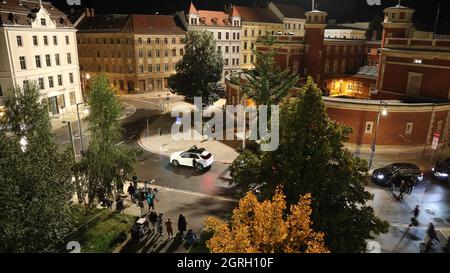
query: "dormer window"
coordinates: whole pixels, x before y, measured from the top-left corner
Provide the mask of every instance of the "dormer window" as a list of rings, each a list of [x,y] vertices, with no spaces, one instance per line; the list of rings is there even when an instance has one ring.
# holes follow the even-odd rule
[[[218,19],[216,18],[212,18],[212,22],[214,25],[218,25],[217,24]]]
[[[41,20],[41,26],[46,26],[47,24],[46,25],[46,20],[47,19],[43,18]]]
[[[206,19],[207,18],[204,17],[200,18],[200,22],[201,24],[205,24],[206,23]]]

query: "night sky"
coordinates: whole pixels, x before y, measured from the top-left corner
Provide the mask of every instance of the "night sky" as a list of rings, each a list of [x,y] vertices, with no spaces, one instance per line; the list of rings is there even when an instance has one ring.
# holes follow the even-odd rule
[[[176,11],[184,10],[189,4],[191,0],[86,0],[80,0],[83,7],[90,7],[95,9],[97,13],[141,13],[152,14],[158,12],[161,14],[170,14]],[[328,19],[336,19],[341,22],[350,21],[369,21],[376,14],[382,15],[383,8],[396,5],[399,0],[381,0],[382,6],[369,6],[366,0],[315,0],[319,4],[319,8],[329,13]],[[419,28],[431,30],[434,23],[437,10],[438,3],[441,3],[441,8],[438,32],[442,32],[450,34],[450,1],[446,0],[403,0],[402,4],[416,9],[414,20]],[[264,0],[193,0],[194,4],[200,9],[222,10],[225,4],[231,3],[248,6],[257,4],[262,5],[267,1]],[[311,9],[311,0],[276,0],[273,2],[280,2],[301,5],[308,9]],[[65,0],[53,0],[52,2],[59,8],[67,12],[70,9]]]

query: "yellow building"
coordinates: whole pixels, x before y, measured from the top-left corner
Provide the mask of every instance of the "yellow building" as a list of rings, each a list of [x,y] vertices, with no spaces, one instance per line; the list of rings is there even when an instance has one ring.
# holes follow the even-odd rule
[[[256,57],[253,51],[255,47],[256,42],[259,37],[267,35],[282,35],[284,26],[283,21],[278,18],[269,8],[255,7],[234,6],[234,12],[237,12],[241,18],[242,22],[242,32],[241,69],[253,69],[256,61]]]
[[[80,66],[83,75],[94,75],[100,73],[105,73],[109,79],[111,86],[122,92],[129,93],[153,91],[162,91],[168,89],[168,79],[175,71],[175,66],[184,53],[183,39],[185,35],[184,27],[179,26],[174,16],[166,15],[100,15],[98,16],[85,16],[76,26],[78,30],[77,36]]]

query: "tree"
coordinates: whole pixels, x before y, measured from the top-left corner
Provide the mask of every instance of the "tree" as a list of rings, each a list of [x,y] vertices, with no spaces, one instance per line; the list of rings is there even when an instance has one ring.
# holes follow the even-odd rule
[[[80,169],[86,182],[89,201],[91,205],[97,197],[99,200],[116,196],[120,192],[127,177],[134,173],[134,165],[138,151],[117,145],[121,138],[122,128],[120,121],[122,114],[122,107],[117,97],[111,89],[107,79],[104,75],[100,75],[92,79],[92,84],[90,96],[87,103],[90,107],[90,114],[87,119],[88,123],[88,129],[91,134],[91,138],[89,143],[89,147],[81,163]]]
[[[39,87],[30,83],[21,88],[17,88],[8,92],[4,98],[6,113],[5,121],[0,127],[0,252],[50,252],[72,228],[72,221],[70,203],[73,193],[70,152],[60,152],[57,147],[54,134],[52,133],[47,102],[39,103]]]
[[[320,90],[310,77],[297,98],[284,101],[281,107],[280,120],[280,145],[276,151],[249,155],[245,153],[240,155],[233,163],[230,169],[233,174],[233,181],[241,188],[241,192],[257,187],[260,198],[269,198],[278,186],[282,185],[288,203],[293,204],[298,196],[311,193],[313,197],[312,208],[313,228],[326,234],[325,242],[332,252],[362,252],[366,250],[366,239],[372,238],[372,233],[377,234],[387,232],[388,224],[375,216],[373,208],[365,204],[374,197],[364,189],[365,179],[364,174],[368,171],[367,162],[355,157],[347,150],[342,147],[352,129],[328,119],[321,96]],[[260,165],[256,166],[245,163],[259,156]],[[252,172],[252,177],[245,175]],[[247,172],[247,166],[252,167]],[[258,181],[252,180],[257,177]]]
[[[210,104],[218,99],[218,95],[216,91],[217,84],[221,79],[223,68],[223,61],[222,54],[216,50],[216,44],[212,33],[207,31],[190,31],[186,34],[185,41],[185,53],[180,61],[176,65],[176,73],[169,78],[169,86],[178,94],[184,95],[189,101],[196,97],[201,97],[204,103]]]
[[[234,210],[230,224],[214,217],[207,218],[206,223],[207,230],[212,231],[213,237],[207,243],[208,248],[215,253],[297,253],[301,252],[310,253],[319,253],[328,252],[323,241],[324,234],[312,230],[310,217],[311,213],[311,196],[307,194],[299,198],[298,203],[290,206],[289,214],[285,214],[286,206],[285,198],[281,191],[277,189],[272,199],[261,202],[259,202],[254,194],[250,192],[239,202],[239,206]]]
[[[376,35],[375,38],[378,40],[380,40],[382,36],[383,28],[382,23],[382,19],[378,14],[376,15],[375,15],[369,23],[369,26],[365,34],[366,39],[371,40],[374,34],[375,31]]]
[[[287,96],[290,89],[296,85],[299,79],[297,73],[287,70],[283,70],[278,67],[275,62],[275,55],[276,53],[273,47],[276,41],[274,37],[267,36],[263,38],[263,43],[265,50],[253,50],[257,61],[254,70],[245,71],[246,78],[246,82],[242,83],[233,77],[232,82],[240,86],[241,90],[246,96],[254,101],[258,105],[277,105]]]

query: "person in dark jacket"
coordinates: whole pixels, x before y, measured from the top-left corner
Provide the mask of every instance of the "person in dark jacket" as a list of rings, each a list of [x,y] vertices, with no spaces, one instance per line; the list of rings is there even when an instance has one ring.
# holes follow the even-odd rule
[[[170,218],[169,217],[165,223],[166,227],[166,230],[168,234],[169,239],[173,237],[173,233],[172,222]]]
[[[180,214],[178,220],[178,228],[179,234],[181,237],[186,230],[187,228],[187,223],[184,215]]]
[[[132,183],[131,182],[127,190],[127,191],[130,196],[131,201],[134,203],[135,201],[135,196],[136,190]]]
[[[156,224],[157,230],[160,235],[163,235],[164,234],[163,229],[163,213],[160,213],[157,217]]]
[[[149,221],[151,224],[154,231],[155,231],[156,226],[157,218],[158,217],[155,211],[151,211],[153,212],[150,212],[149,217]]]
[[[418,222],[417,218],[420,212],[419,205],[416,205],[415,209],[411,212],[413,215],[413,217],[411,219],[411,225],[410,223],[409,227],[415,226],[418,226]]]
[[[402,179],[399,190],[400,192],[398,198],[399,200],[403,200],[403,195],[407,190],[407,185],[405,181],[403,180]]]

